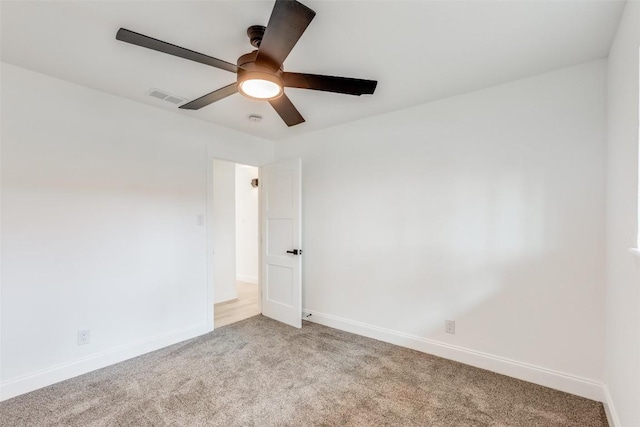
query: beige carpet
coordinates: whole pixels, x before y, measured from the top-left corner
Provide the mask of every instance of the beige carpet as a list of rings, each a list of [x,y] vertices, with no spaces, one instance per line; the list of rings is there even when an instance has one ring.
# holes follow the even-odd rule
[[[300,331],[261,316],[257,316],[222,328],[204,336],[176,345],[0,403],[0,425],[5,426],[418,426],[565,426],[586,427],[607,426],[602,404],[443,359],[306,322]]]

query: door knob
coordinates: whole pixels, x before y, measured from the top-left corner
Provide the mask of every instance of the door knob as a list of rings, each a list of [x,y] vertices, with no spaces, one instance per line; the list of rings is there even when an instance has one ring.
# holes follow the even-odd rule
[[[287,251],[285,252],[291,254],[296,255],[300,255],[304,252],[301,250],[295,249],[291,251]]]

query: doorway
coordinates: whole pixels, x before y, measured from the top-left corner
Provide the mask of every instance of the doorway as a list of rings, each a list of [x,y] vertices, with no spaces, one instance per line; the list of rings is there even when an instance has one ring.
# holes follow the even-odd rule
[[[214,327],[218,328],[260,314],[259,253],[259,217],[258,168],[229,161],[213,159],[213,182],[212,189],[213,195],[212,216],[213,264]]]

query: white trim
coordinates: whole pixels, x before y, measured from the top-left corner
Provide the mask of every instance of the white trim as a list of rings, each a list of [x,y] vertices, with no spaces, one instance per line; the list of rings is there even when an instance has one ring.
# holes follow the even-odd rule
[[[210,332],[211,328],[206,324],[199,324],[182,329],[172,331],[120,346],[87,356],[80,359],[37,371],[15,378],[0,383],[0,401],[6,400],[13,397],[68,379],[108,366],[187,340]]]
[[[616,412],[612,397],[609,390],[608,386],[603,385],[603,390],[604,398],[603,403],[609,426],[612,427],[621,427],[621,425],[617,412]]]
[[[303,309],[303,319],[334,328],[441,357],[519,379],[590,399],[600,401],[604,401],[603,384],[596,381],[549,369],[470,349],[391,330],[306,309]],[[311,317],[305,317],[310,313]]]
[[[226,293],[227,294],[220,294],[216,295],[215,304],[223,303],[229,301],[234,300],[238,298],[237,290],[234,290],[234,291]]]
[[[206,305],[207,325],[210,330],[214,329],[215,308],[214,307],[215,302],[214,281],[214,254],[213,225],[214,221],[213,214],[213,206],[214,202],[213,197],[213,159],[208,146],[207,148],[206,170],[207,172],[207,192],[206,221],[206,260],[207,270],[205,287],[206,297]]]
[[[255,276],[241,275],[238,274],[236,277],[236,280],[242,282],[258,285],[258,277]]]

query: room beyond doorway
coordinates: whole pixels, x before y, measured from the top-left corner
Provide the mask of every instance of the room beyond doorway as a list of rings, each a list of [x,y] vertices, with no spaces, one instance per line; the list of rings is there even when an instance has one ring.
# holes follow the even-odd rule
[[[233,162],[215,159],[213,163],[212,223],[213,261],[214,328],[239,321],[261,313],[259,275],[259,237],[258,168]]]
[[[232,300],[216,304],[214,312],[214,324],[216,328],[237,322],[259,314],[260,314],[259,301],[259,289],[256,284],[241,282],[236,283],[238,295],[237,299]]]

